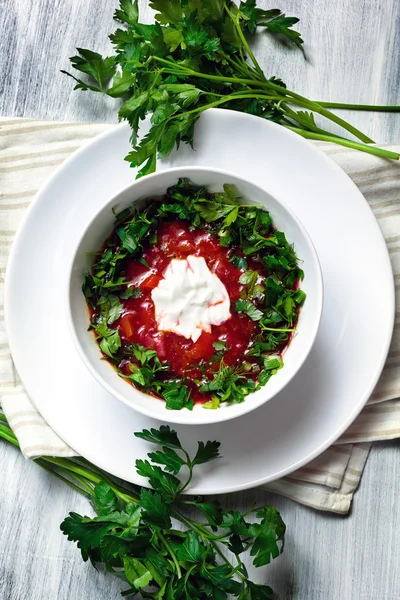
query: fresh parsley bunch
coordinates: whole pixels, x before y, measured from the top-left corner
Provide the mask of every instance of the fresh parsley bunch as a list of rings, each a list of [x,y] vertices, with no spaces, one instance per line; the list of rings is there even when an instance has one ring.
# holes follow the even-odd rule
[[[248,394],[262,388],[283,365],[280,353],[294,331],[300,308],[306,297],[306,293],[294,285],[304,276],[293,247],[286,239],[285,234],[274,228],[270,214],[262,206],[244,203],[234,185],[225,184],[221,192],[211,193],[204,187],[194,184],[186,178],[182,178],[169,188],[161,201],[152,201],[140,211],[127,209],[116,216],[115,230],[84,280],[83,291],[93,311],[91,326],[95,331],[100,347],[114,365],[120,375],[129,380],[141,390],[157,394],[165,400],[167,410],[193,409],[190,387],[195,384],[200,392],[210,393],[211,399],[201,405],[207,409],[217,409],[221,402],[242,402]],[[155,350],[121,340],[118,329],[114,324],[123,312],[122,299],[141,296],[140,288],[129,287],[124,277],[124,261],[129,257],[143,261],[142,253],[145,245],[157,242],[157,225],[172,218],[188,222],[190,226],[205,229],[217,238],[221,246],[230,248],[229,260],[241,271],[239,282],[244,287],[240,297],[232,308],[235,312],[245,314],[257,324],[258,332],[241,364],[227,365],[224,358],[229,349],[224,342],[215,342],[211,371],[208,363],[198,362],[203,376],[189,383],[190,376],[178,376],[170,371],[168,363],[160,361]],[[249,258],[255,257],[268,276],[263,277],[249,265]],[[122,373],[118,365],[128,359],[130,366],[130,374]]]
[[[162,447],[148,454],[149,460],[136,460],[137,473],[146,478],[152,487],[133,494],[102,481],[93,487],[92,503],[98,516],[91,518],[72,513],[60,525],[69,540],[76,541],[85,561],[89,559],[93,565],[104,563],[107,570],[117,575],[131,586],[123,592],[124,596],[137,596],[140,592],[143,598],[185,600],[189,598],[224,600],[229,594],[244,600],[269,598],[273,591],[269,587],[251,582],[240,556],[249,549],[255,567],[267,564],[283,551],[285,526],[276,509],[269,505],[254,509],[243,515],[236,511],[225,511],[217,501],[206,501],[200,498],[188,499],[180,495],[189,484],[195,467],[219,458],[219,442],[199,442],[196,454],[192,459],[181,445],[176,433],[167,426],[162,426],[158,429],[144,430],[135,436]],[[197,509],[202,521],[193,520],[187,513],[188,509]],[[252,513],[260,520],[251,523],[246,518]],[[234,555],[234,564],[226,557],[226,549]],[[183,481],[177,477],[184,469],[187,474]]]
[[[132,128],[132,150],[126,158],[133,167],[140,167],[138,177],[155,171],[157,158],[164,158],[182,142],[193,144],[194,125],[201,113],[211,107],[221,107],[244,112],[278,123],[307,138],[328,141],[388,158],[399,159],[399,154],[370,145],[373,141],[359,130],[330,111],[332,107],[372,110],[388,110],[399,111],[400,107],[376,107],[316,102],[289,90],[281,80],[264,74],[249,44],[257,29],[283,38],[301,48],[303,41],[299,33],[291,28],[298,22],[297,18],[287,16],[278,9],[264,10],[256,7],[256,0],[241,1],[239,6],[230,0],[152,0],[149,4],[156,11],[154,24],[140,24],[137,0],[120,0],[120,7],[114,17],[124,25],[109,36],[115,51],[113,56],[103,58],[99,53],[78,47],[79,54],[70,59],[74,68],[90,77],[90,83],[71,75],[77,82],[75,89],[90,90],[125,100],[119,110],[119,120],[127,120]],[[355,141],[330,133],[323,128],[323,119],[333,122],[360,141]],[[138,142],[139,123],[151,113],[151,130]]]
[[[151,489],[134,486],[128,489],[82,458],[64,458],[42,457],[34,461],[76,490],[88,496],[97,515],[93,517],[84,517],[72,512],[59,526],[69,540],[77,542],[84,561],[90,560],[93,566],[103,564],[107,570],[129,585],[121,596],[148,598],[156,600],[226,600],[229,596],[244,600],[268,600],[273,593],[270,587],[252,582],[242,561],[243,553],[249,552],[255,567],[267,565],[283,551],[286,526],[275,508],[271,504],[243,512],[224,509],[218,501],[181,496],[190,482],[195,468],[220,457],[218,441],[199,442],[194,458],[183,448],[175,431],[163,425],[158,429],[143,430],[135,436],[159,447],[148,455],[149,460],[136,460],[137,473],[147,479]],[[19,444],[4,415],[0,412],[0,438],[19,448]],[[197,512],[200,520],[193,519],[193,512]]]

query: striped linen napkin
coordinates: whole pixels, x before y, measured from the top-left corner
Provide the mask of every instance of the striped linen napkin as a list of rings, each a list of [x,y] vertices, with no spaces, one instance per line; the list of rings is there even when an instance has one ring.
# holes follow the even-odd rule
[[[290,476],[268,484],[265,488],[313,508],[344,514],[349,511],[353,495],[359,484],[372,441],[400,437],[400,280],[400,164],[325,143],[318,143],[319,148],[325,152],[349,174],[361,190],[369,203],[380,225],[389,248],[396,284],[397,305],[395,333],[385,368],[371,399],[358,418],[336,443],[316,459]],[[63,456],[75,456],[74,451],[57,436],[42,418],[25,392],[14,367],[8,345],[4,324],[4,277],[8,255],[14,235],[27,208],[38,190],[58,165],[83,144],[112,125],[60,123],[23,119],[6,119],[0,119],[0,383],[0,399],[3,410],[18,438],[24,455],[31,459],[42,455]]]

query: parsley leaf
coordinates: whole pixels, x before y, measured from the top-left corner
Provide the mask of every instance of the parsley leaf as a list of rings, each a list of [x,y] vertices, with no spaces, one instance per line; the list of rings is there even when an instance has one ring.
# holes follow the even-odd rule
[[[131,286],[126,288],[126,290],[119,294],[120,299],[139,298],[142,296],[142,292],[140,289],[133,286]]]
[[[229,259],[237,268],[242,270],[246,270],[248,266],[247,261],[245,257],[238,256],[238,255],[234,253],[230,255]]]
[[[138,21],[139,14],[138,9],[138,0],[120,0],[120,8],[115,10],[114,19],[118,20],[129,25],[135,25]]]
[[[101,350],[108,356],[113,359],[121,345],[121,339],[119,334],[118,329],[108,329],[104,321],[99,324],[99,326],[95,328],[99,338],[101,338],[100,345]]]
[[[140,499],[142,510],[142,518],[145,523],[157,529],[167,529],[171,527],[169,503],[166,503],[163,497],[158,493],[142,488],[140,495]]]
[[[168,425],[161,425],[159,429],[153,429],[147,430],[145,429],[140,432],[135,432],[135,436],[146,441],[169,448],[176,449],[183,449],[178,438],[176,431],[172,430]]]
[[[216,351],[213,355],[210,360],[211,363],[215,363],[221,360],[226,353],[231,349],[227,347],[227,342],[224,340],[219,340],[215,342],[212,345]]]
[[[158,466],[151,465],[149,461],[139,459],[135,462],[137,473],[141,476],[147,478],[153,489],[160,493],[163,498],[168,501],[172,501],[174,498],[179,488],[180,482],[178,478],[171,474],[164,471]]]
[[[150,6],[154,11],[159,11],[154,17],[162,24],[166,24],[170,23],[175,24],[179,24],[181,20],[182,16],[182,11],[181,4],[179,0],[153,0],[150,2]]]
[[[71,512],[67,518],[62,522],[61,529],[65,535],[66,534],[69,540],[78,542],[78,548],[80,548],[83,560],[86,561],[91,557],[92,549],[99,546],[103,537],[111,531],[114,527],[114,523],[99,522],[79,515],[77,513]]]
[[[251,595],[251,600],[266,600],[271,599],[273,594],[273,590],[268,586],[251,582],[248,583],[248,588]]]
[[[294,24],[298,23],[299,19],[294,17],[287,17],[283,14],[278,16],[267,22],[259,22],[258,24],[266,27],[270,31],[276,34],[279,34],[283,36],[300,48],[302,47],[303,41],[300,34],[296,31],[291,29]]]
[[[209,409],[214,410],[219,408],[220,406],[221,401],[220,400],[216,395],[212,396],[211,400],[202,403],[202,405],[201,405],[203,409]]]
[[[201,561],[202,557],[205,552],[205,549],[200,542],[198,534],[191,530],[187,535],[187,536],[183,544],[177,548],[176,555],[179,560],[191,563],[195,563]]]
[[[235,304],[235,308],[237,312],[241,312],[245,314],[250,317],[254,321],[258,321],[263,318],[263,313],[255,307],[251,301],[247,300],[238,300]]]
[[[282,520],[278,511],[272,506],[267,506],[257,512],[257,516],[262,519],[261,524],[253,525],[250,529],[251,534],[257,536],[251,548],[250,555],[255,557],[253,561],[254,566],[258,567],[268,564],[272,558],[276,558],[283,551],[284,537],[286,527]],[[281,542],[281,547],[278,546],[278,542]]]
[[[303,304],[306,298],[306,294],[303,290],[299,289],[295,291],[295,292],[293,295],[293,300],[297,303],[295,304],[301,305]]]
[[[244,18],[244,26],[251,34],[255,33],[258,23],[261,18],[264,20],[270,19],[279,16],[282,12],[278,9],[267,10],[267,11],[257,8],[256,4],[256,0],[247,0],[245,1],[241,1],[239,7],[242,14]]]
[[[148,454],[150,460],[154,463],[164,465],[166,470],[174,474],[174,475],[178,474],[185,462],[177,452],[167,447],[163,447],[161,451],[156,451]]]
[[[184,408],[191,410],[193,409],[194,403],[190,396],[191,396],[190,390],[184,385],[175,381],[170,383],[166,386],[162,392],[162,396],[166,402],[166,408],[170,410],[180,410]]]
[[[153,577],[150,571],[146,568],[142,562],[135,558],[128,556],[124,556],[123,563],[124,567],[124,571],[127,581],[133,586],[135,590],[139,590],[144,588],[148,586]]]
[[[101,298],[102,302],[99,301],[98,303],[101,307],[101,313],[104,320],[109,325],[115,322],[121,315],[123,311],[123,308],[118,296],[111,294],[107,296]]]
[[[208,441],[205,445],[201,440],[198,444],[198,448],[195,456],[192,462],[193,466],[205,463],[220,457],[219,452],[220,443],[215,441],[213,442]]]
[[[241,297],[251,299],[256,298],[260,298],[263,294],[263,286],[256,284],[260,276],[258,272],[253,270],[248,270],[241,274],[239,278],[239,283],[246,285],[245,289],[242,293]]]
[[[112,87],[107,89],[107,95],[116,98],[120,98],[125,97],[134,85],[136,78],[135,74],[124,71],[120,72],[116,72],[113,79]]]
[[[226,341],[219,341],[221,340],[212,343],[213,346],[216,351],[222,351],[226,350],[227,345]]]
[[[202,511],[210,525],[215,530],[221,525],[222,521],[222,509],[218,501],[212,501],[204,502],[200,499],[197,499],[191,503],[194,505],[194,506]]]
[[[117,498],[114,492],[106,482],[101,482],[95,486],[94,493],[93,504],[96,511],[99,516],[112,513],[118,510]]]
[[[115,57],[108,57],[104,58],[98,53],[87,49],[77,48],[79,54],[71,58],[72,65],[75,69],[87,74],[93,78],[99,86],[102,91],[105,85],[115,73],[116,68],[115,65]]]

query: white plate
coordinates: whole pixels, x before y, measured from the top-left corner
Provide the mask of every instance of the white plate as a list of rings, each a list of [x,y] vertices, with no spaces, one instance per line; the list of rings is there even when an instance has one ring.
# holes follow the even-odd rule
[[[325,303],[321,324],[314,347],[300,372],[282,392],[262,407],[238,419],[209,426],[175,426],[184,444],[193,447],[196,440],[220,440],[223,459],[205,467],[187,492],[201,494],[222,493],[253,487],[286,475],[313,459],[337,439],[359,413],[373,390],[384,364],[392,334],[394,315],[394,285],[387,249],[378,225],[361,193],[342,170],[308,142],[279,126],[256,117],[215,108],[204,114],[196,125],[195,152],[185,145],[159,168],[186,165],[210,166],[234,172],[251,180],[291,207],[303,222],[315,244],[320,259],[324,279]],[[134,461],[148,452],[150,446],[134,437],[133,432],[160,424],[132,410],[109,394],[99,385],[81,362],[67,329],[64,307],[65,279],[76,243],[90,216],[133,179],[134,173],[123,159],[129,148],[129,128],[123,125],[100,136],[76,153],[61,166],[33,202],[15,241],[9,261],[6,284],[6,318],[12,354],[21,379],[38,410],[59,435],[83,456],[105,470],[126,480],[141,484],[143,480],[136,475]]]

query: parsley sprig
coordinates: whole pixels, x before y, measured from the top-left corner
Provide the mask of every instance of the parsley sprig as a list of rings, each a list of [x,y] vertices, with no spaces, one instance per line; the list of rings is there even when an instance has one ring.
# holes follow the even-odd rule
[[[219,501],[181,495],[189,484],[194,470],[206,463],[220,458],[218,441],[199,442],[192,458],[181,443],[175,431],[163,425],[158,429],[144,430],[134,435],[158,447],[147,455],[150,460],[136,460],[136,471],[146,479],[152,489],[122,484],[93,465],[78,457],[74,459],[43,457],[34,461],[76,490],[88,496],[96,514],[93,518],[72,512],[61,523],[61,529],[68,539],[77,543],[84,561],[90,560],[93,566],[101,565],[124,581],[127,587],[122,593],[124,597],[180,600],[213,598],[223,600],[233,596],[242,600],[266,600],[272,596],[271,587],[252,582],[242,561],[243,554],[248,551],[256,568],[266,565],[284,550],[285,525],[276,509],[270,505],[253,508],[243,514],[234,510],[225,510]],[[0,413],[0,437],[17,447],[19,443],[4,416]],[[199,519],[193,518],[194,511],[199,515]]]
[[[78,47],[78,54],[70,59],[73,67],[91,78],[89,83],[68,73],[76,82],[75,89],[99,92],[125,100],[119,110],[119,118],[128,121],[132,128],[133,150],[126,156],[133,167],[140,167],[138,177],[156,170],[157,156],[164,159],[181,141],[192,144],[195,121],[207,108],[220,107],[246,112],[277,123],[307,138],[328,141],[376,155],[399,160],[399,154],[371,145],[373,140],[328,109],[343,108],[400,111],[400,106],[382,107],[316,102],[288,89],[280,79],[265,76],[249,44],[258,29],[302,48],[303,41],[299,33],[292,28],[299,19],[284,15],[279,9],[265,10],[256,7],[256,0],[242,0],[238,6],[230,0],[209,0],[202,2],[190,0],[152,0],[149,5],[156,11],[154,24],[140,24],[137,0],[121,0],[114,17],[123,24],[110,37],[115,52],[114,56],[104,58],[95,52]],[[138,142],[139,123],[147,114],[151,114],[151,130]],[[346,139],[341,133],[336,135],[323,128],[325,119],[357,139]]]

